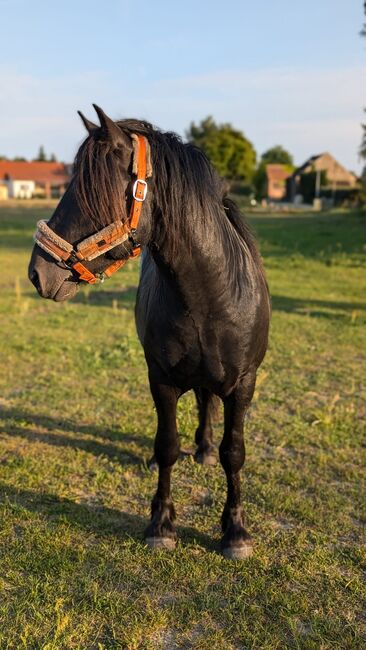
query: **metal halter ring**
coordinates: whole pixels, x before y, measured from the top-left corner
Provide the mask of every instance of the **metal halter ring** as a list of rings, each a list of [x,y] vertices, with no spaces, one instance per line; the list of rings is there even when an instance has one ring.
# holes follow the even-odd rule
[[[132,193],[135,200],[139,202],[143,202],[145,200],[147,193],[148,186],[146,181],[142,179],[137,179],[134,184],[133,187]],[[144,189],[143,190],[143,197],[141,198],[137,196],[138,184],[139,184],[143,185]]]

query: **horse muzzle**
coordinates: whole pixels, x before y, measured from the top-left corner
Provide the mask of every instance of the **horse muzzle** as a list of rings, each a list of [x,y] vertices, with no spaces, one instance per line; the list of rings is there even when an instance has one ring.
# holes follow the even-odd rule
[[[31,258],[28,271],[28,277],[37,290],[40,296],[47,299],[51,299],[57,302],[68,300],[76,294],[77,290],[77,283],[74,278],[70,269],[60,267],[55,262],[48,254],[43,252],[38,246],[35,246]]]

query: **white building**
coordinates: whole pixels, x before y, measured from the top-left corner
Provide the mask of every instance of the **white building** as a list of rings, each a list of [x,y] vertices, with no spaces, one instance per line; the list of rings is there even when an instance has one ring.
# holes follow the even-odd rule
[[[6,185],[8,189],[8,198],[25,199],[29,199],[33,196],[35,189],[36,185],[35,181],[31,180],[17,180],[9,179],[2,182]]]

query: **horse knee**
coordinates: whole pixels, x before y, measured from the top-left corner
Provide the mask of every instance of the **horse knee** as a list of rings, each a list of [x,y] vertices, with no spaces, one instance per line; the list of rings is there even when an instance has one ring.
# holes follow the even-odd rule
[[[220,461],[223,467],[226,472],[235,473],[239,472],[243,465],[245,460],[245,451],[243,435],[242,433],[238,433],[237,435],[228,440],[224,438],[221,443],[219,449]]]
[[[166,436],[165,437],[163,433],[159,433],[156,438],[155,443],[155,457],[159,467],[168,467],[174,465],[178,458],[180,449],[178,439],[176,435],[173,440],[171,436]]]

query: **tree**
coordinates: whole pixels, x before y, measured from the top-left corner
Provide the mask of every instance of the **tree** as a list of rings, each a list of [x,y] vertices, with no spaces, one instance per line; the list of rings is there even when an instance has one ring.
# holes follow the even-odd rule
[[[49,162],[57,162],[57,159],[55,154],[53,152],[49,157]]]
[[[360,201],[364,206],[366,203],[366,166],[364,166],[361,176],[360,181],[360,188],[359,197]]]
[[[249,185],[252,181],[255,169],[256,159],[256,153],[253,146],[243,133],[235,129],[230,123],[220,124],[216,124],[212,117],[209,116],[197,125],[192,122],[186,134],[188,141],[202,148],[216,169],[220,176],[227,178],[229,180],[240,180]]]
[[[280,145],[275,145],[262,154],[261,161],[266,164],[283,164],[293,166],[293,158],[291,154]]]
[[[366,124],[362,124],[361,126],[363,130],[362,140],[361,143],[359,151],[361,158],[366,159]],[[364,23],[363,27],[360,33],[360,35],[366,37],[366,23]],[[364,5],[364,12],[366,16],[366,0],[365,0]],[[366,109],[364,109],[365,111],[366,113]]]
[[[362,124],[361,126],[363,130],[363,132],[361,144],[359,150],[359,154],[361,158],[366,160],[366,124]],[[363,110],[366,112],[366,109]]]
[[[360,124],[363,131],[362,138],[359,150],[359,154],[362,159],[366,160],[366,124]],[[361,180],[360,199],[364,204],[366,201],[366,166],[362,170]],[[361,36],[366,37],[366,23],[364,23],[362,29],[360,33]],[[366,16],[366,0],[364,3],[364,12]],[[363,110],[366,112],[366,109]]]
[[[364,206],[366,203],[366,165],[364,165],[361,175],[360,180],[360,191],[359,198]],[[363,135],[361,145],[359,151],[360,157],[366,161],[366,125],[364,124],[362,125],[363,131]]]
[[[255,194],[257,199],[262,199],[266,197],[267,193],[267,183],[266,162],[261,161],[258,166],[253,178],[253,182],[255,190]]]
[[[365,24],[364,22],[363,27],[360,33],[361,36],[366,36],[366,22]],[[366,0],[364,3],[364,12],[366,16]]]
[[[34,160],[38,162],[43,162],[47,161],[47,159],[43,145],[41,145],[39,149],[38,155]]]

